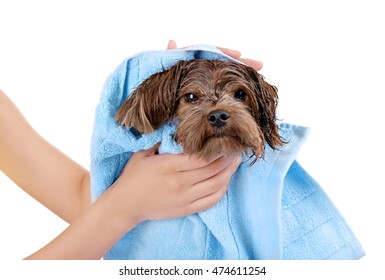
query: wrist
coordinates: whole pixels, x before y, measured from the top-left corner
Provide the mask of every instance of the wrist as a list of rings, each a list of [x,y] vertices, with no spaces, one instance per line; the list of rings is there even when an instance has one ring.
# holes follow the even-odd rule
[[[114,184],[99,198],[100,202],[105,205],[102,207],[105,211],[105,219],[108,219],[110,222],[110,226],[115,228],[115,230],[122,231],[124,234],[129,231],[142,221],[140,217],[138,209],[139,207],[134,196],[127,196],[127,192],[124,190],[124,186],[118,184]]]

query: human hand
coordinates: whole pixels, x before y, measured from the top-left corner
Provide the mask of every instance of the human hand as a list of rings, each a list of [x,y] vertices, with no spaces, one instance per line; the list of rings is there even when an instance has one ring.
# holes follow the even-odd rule
[[[175,218],[203,211],[209,208],[218,202],[226,192],[231,176],[236,170],[241,161],[241,157],[228,157],[222,156],[210,162],[201,159],[191,158],[190,156],[182,154],[176,155],[167,154],[155,155],[156,147],[152,149],[135,153],[127,164],[122,174],[113,187],[117,189],[117,206],[121,209],[120,213],[123,217],[129,215],[139,223],[145,220],[158,220]]]
[[[263,63],[260,61],[255,60],[247,58],[243,58],[241,57],[241,53],[238,51],[226,48],[218,47],[217,45],[216,49],[217,48],[222,51],[222,52],[235,59],[246,64],[247,65],[253,68],[257,71],[261,70],[263,66]],[[171,40],[168,43],[167,49],[177,49],[177,46],[175,41]]]

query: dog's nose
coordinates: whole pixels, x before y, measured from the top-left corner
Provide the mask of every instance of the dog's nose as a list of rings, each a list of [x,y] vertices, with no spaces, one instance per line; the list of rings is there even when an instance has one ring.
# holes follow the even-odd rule
[[[208,120],[212,127],[217,128],[219,128],[225,125],[230,116],[229,112],[222,110],[214,110],[216,111],[212,111],[208,116]]]

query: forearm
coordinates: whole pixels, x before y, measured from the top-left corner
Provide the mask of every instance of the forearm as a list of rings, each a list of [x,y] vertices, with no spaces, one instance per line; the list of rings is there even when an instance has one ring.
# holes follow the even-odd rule
[[[8,97],[0,90],[0,170],[25,191],[37,200],[66,221],[71,222],[82,213],[85,208],[89,206],[90,202],[89,172],[50,144],[37,133],[29,124],[18,109]]]
[[[60,235],[40,250],[25,259],[100,259],[123,235],[138,224],[133,215],[131,219],[127,212],[123,219],[117,204],[117,192],[113,193],[112,188],[107,191],[82,215],[78,218]]]

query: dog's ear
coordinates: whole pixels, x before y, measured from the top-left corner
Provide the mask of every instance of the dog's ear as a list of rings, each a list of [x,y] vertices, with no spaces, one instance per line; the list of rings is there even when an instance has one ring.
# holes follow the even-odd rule
[[[247,67],[248,71],[254,82],[255,91],[256,97],[255,101],[257,105],[253,114],[254,117],[261,129],[265,139],[269,146],[274,149],[278,147],[283,145],[284,143],[279,134],[279,129],[276,123],[276,113],[278,102],[278,89],[274,86],[265,81],[264,77],[251,67]]]
[[[176,65],[165,71],[160,73],[154,74],[148,78],[134,91],[129,99],[124,102],[124,103],[115,114],[115,118],[118,123],[127,127],[132,127],[141,133],[151,133],[172,118],[177,106],[176,102],[179,85],[182,78],[185,61],[179,61]]]

